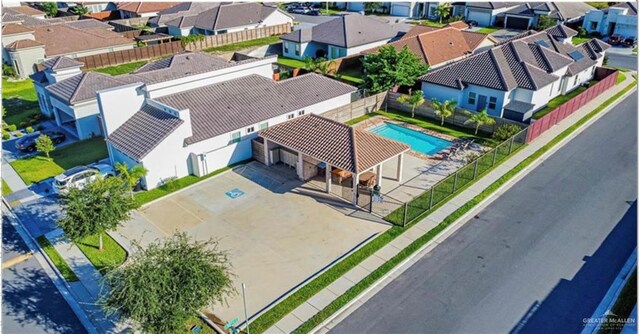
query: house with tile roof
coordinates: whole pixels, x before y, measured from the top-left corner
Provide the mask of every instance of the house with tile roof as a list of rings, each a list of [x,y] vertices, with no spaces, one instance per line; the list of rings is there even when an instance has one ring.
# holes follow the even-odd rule
[[[177,36],[186,36],[191,34],[214,35],[241,31],[285,24],[293,24],[293,17],[274,6],[269,6],[258,3],[226,3],[208,2],[206,3],[185,3],[168,9],[159,13],[157,17],[150,19],[149,24],[158,27],[162,26],[167,27],[170,35]]]
[[[467,27],[464,23],[461,26],[457,21],[451,24],[442,28],[436,28],[425,26],[415,26],[403,36],[400,40],[386,44],[392,46],[399,51],[406,47],[413,53],[418,56],[422,63],[427,64],[432,68],[436,68],[461,59],[468,56],[494,46],[498,42],[488,35],[461,29],[458,27]],[[365,55],[377,53],[380,47],[378,47],[361,52]]]
[[[582,19],[588,11],[596,9],[585,2],[529,2],[523,3],[506,11],[500,19],[503,23],[505,28],[518,29],[524,30],[536,27],[540,17],[549,17],[560,23],[571,23],[576,22]]]
[[[546,106],[551,99],[569,92],[592,79],[597,66],[601,66],[604,58],[604,52],[610,46],[596,38],[574,47],[570,39],[578,33],[562,24],[540,32],[528,32],[496,46],[488,50],[436,69],[421,77],[422,89],[426,99],[447,100],[455,100],[458,107],[474,111],[487,110],[490,115],[521,121],[526,121],[538,110]]]
[[[633,2],[621,2],[604,9],[593,9],[586,13],[582,26],[586,29],[588,33],[598,33],[604,36],[609,36],[615,34],[625,37],[637,37],[638,24],[637,9],[637,3]]]
[[[272,65],[276,57],[261,59],[251,59],[235,62],[229,62],[221,58],[203,53],[185,53],[148,63],[131,74],[115,76],[94,72],[82,72],[80,69],[84,64],[68,57],[56,57],[43,62],[45,69],[32,75],[42,113],[55,119],[57,124],[79,139],[84,139],[96,136],[103,136],[105,132],[100,117],[97,96],[98,91],[140,82],[144,83],[144,94],[150,97],[156,97],[186,89],[248,75],[258,75],[271,78],[273,74]]]
[[[306,29],[297,30],[281,36],[283,51],[283,56],[296,59],[303,59],[307,57],[315,58],[322,57],[329,59],[335,59],[358,54],[363,51],[386,44],[393,39],[399,37],[399,32],[390,25],[375,18],[356,14],[339,16],[331,20]]]
[[[97,92],[100,114],[103,121],[111,163],[121,162],[131,166],[139,164],[149,170],[142,182],[147,189],[152,189],[172,179],[190,175],[203,176],[223,167],[252,157],[252,140],[256,138],[258,131],[301,116],[311,114],[321,114],[332,109],[349,104],[357,88],[314,73],[309,73],[280,81],[262,75],[230,76],[226,80],[213,83],[197,83],[192,86],[185,85],[180,88],[158,94],[140,94],[146,89],[143,81]]]
[[[116,5],[122,19],[128,18],[143,17],[153,17],[157,15],[161,11],[174,6],[180,4],[180,2],[117,2]]]
[[[24,14],[8,17],[13,21],[9,22],[3,21],[2,32],[3,61],[8,64],[14,66],[19,77],[26,77],[36,72],[36,64],[41,64],[44,60],[60,56],[65,56],[73,58],[135,48],[135,41],[113,31],[113,27],[93,19],[74,21],[66,21],[58,19],[52,20],[40,20]],[[12,14],[4,13],[2,19]]]

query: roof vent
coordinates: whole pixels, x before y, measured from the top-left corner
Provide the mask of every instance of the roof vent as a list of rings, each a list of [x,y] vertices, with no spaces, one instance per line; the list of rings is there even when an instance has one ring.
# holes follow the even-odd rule
[[[53,29],[49,27],[48,29],[47,27],[47,30],[48,32],[52,32],[53,30]]]
[[[191,60],[193,58],[189,55],[187,56],[186,57],[187,60]]]

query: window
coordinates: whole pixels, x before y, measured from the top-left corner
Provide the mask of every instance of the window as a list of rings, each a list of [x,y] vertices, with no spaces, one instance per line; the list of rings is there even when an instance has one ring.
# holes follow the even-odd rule
[[[468,103],[471,105],[475,105],[476,103],[476,93],[472,92],[470,92],[468,96]]]
[[[268,122],[263,122],[265,123],[261,123],[259,126],[259,128],[260,130],[268,128]]]
[[[591,21],[590,24],[590,30],[597,30],[597,28],[598,22],[596,21]]]
[[[495,97],[491,97],[489,98],[488,109],[492,109],[492,110],[496,109],[497,102],[497,98]]]
[[[240,141],[241,136],[240,131],[238,131],[231,134],[231,138],[230,143],[236,143]]]
[[[294,115],[296,114],[292,113],[287,115],[287,119],[292,119],[296,116]]]
[[[300,44],[295,44],[295,54],[296,56],[300,56]]]
[[[302,110],[298,111],[298,116],[301,116],[305,114],[305,110]]]
[[[250,126],[252,127],[248,127],[246,130],[247,134],[252,133],[255,131],[254,126]]]
[[[576,86],[578,82],[578,75],[576,75],[574,81],[573,85]]]
[[[284,47],[284,53],[286,53],[284,54],[289,53],[289,42],[285,42],[283,43]]]

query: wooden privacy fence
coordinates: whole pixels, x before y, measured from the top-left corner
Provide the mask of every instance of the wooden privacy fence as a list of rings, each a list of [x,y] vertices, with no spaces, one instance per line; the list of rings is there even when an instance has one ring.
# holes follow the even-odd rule
[[[292,31],[292,25],[287,23],[278,25],[270,26],[254,29],[249,29],[241,31],[215,35],[204,36],[203,40],[194,42],[186,46],[186,50],[194,51],[236,43],[251,40],[289,33]]]
[[[355,118],[359,117],[377,110],[381,108],[386,96],[386,91],[378,94],[366,97],[356,100],[349,104],[338,108],[333,109],[322,114],[322,116],[343,123]]]
[[[532,123],[527,138],[527,143],[536,138],[549,129],[604,92],[616,84],[618,70],[603,68],[597,68],[595,78],[601,80],[583,92],[563,104],[541,118]]]
[[[81,69],[89,69],[112,66],[138,61],[151,59],[159,57],[171,55],[183,52],[185,50],[180,41],[172,42],[129,49],[82,57],[75,59],[82,62],[86,65]]]
[[[469,118],[471,114],[466,110],[459,108],[455,108],[452,116],[445,118],[445,123],[448,124],[475,130],[475,124],[471,123],[465,123]],[[523,128],[526,126],[525,124],[502,118],[492,117],[496,122],[492,125],[483,125],[479,127],[479,132],[483,132],[489,134],[493,134],[498,127],[508,124],[513,124]],[[399,97],[404,94],[393,92],[389,92],[387,99],[387,108],[409,113],[411,112],[411,107],[397,101]],[[436,115],[430,101],[425,101],[425,103],[416,109],[415,113],[418,115],[430,118],[435,120],[439,123],[441,121],[440,117]]]

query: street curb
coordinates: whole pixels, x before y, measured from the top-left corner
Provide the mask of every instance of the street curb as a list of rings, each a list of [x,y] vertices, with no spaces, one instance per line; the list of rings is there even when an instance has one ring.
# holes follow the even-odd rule
[[[51,280],[89,334],[98,334],[99,332],[81,307],[79,303],[75,298],[68,282],[62,278],[62,275],[41,248],[29,231],[22,226],[19,219],[13,212],[12,208],[2,196],[2,203],[8,208],[8,212],[3,212],[3,215],[7,218],[18,234],[33,253],[33,255],[42,267],[44,271]]]
[[[339,317],[341,321],[358,308],[350,309],[358,303],[362,304],[373,296],[366,296],[376,289],[380,290],[390,283],[389,277],[398,276],[409,268],[406,264],[410,262],[415,262],[420,258],[427,254],[426,250],[430,247],[429,251],[446,239],[467,223],[469,218],[485,208],[499,197],[503,193],[527,175],[529,171],[536,168],[556,152],[598,120],[609,112],[623,100],[638,90],[637,86],[630,90],[567,136],[558,142],[550,149],[529,165],[525,167],[513,177],[480,202],[472,209],[459,218],[431,240],[424,245],[378,280],[352,300],[309,332],[314,333],[321,333],[330,330],[333,326],[326,327]],[[579,118],[576,122],[587,116],[592,110],[581,118]],[[625,85],[624,89],[629,85]]]

